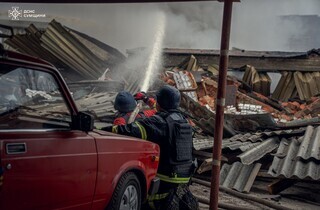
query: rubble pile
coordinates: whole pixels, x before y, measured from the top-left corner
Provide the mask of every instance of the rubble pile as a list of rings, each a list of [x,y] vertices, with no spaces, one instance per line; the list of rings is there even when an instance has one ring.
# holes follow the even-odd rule
[[[315,96],[308,98],[308,100],[298,100],[293,98],[288,101],[275,100],[270,95],[270,78],[261,73],[257,73],[254,67],[247,65],[243,79],[249,80],[249,84],[232,76],[228,76],[228,80],[225,113],[238,115],[249,114],[256,114],[269,113],[276,122],[283,123],[300,119],[308,119],[318,117],[320,113],[320,99]],[[214,113],[216,92],[217,92],[217,76],[218,72],[213,66],[209,66],[207,71],[195,64],[197,61],[193,55],[188,60],[178,66],[187,66],[189,70],[182,69],[179,67],[175,67],[165,71],[165,73],[160,78],[165,82],[170,85],[176,86],[180,91],[189,96],[203,107],[205,107]],[[255,92],[254,90],[258,90],[260,92]],[[185,75],[182,79],[181,75]],[[184,87],[180,85],[184,83]],[[250,89],[248,91],[248,85]]]
[[[224,136],[225,138],[222,143],[222,166],[220,176],[220,185],[242,192],[249,192],[256,178],[262,175],[286,183],[288,187],[292,185],[290,179],[320,181],[320,165],[318,161],[320,156],[319,143],[320,145],[319,130],[320,98],[315,96],[303,100],[295,98],[280,101],[270,97],[270,78],[263,74],[256,72],[253,66],[246,66],[244,78],[248,83],[228,75],[225,113]],[[196,65],[197,59],[192,55],[189,60],[173,68],[166,69],[161,77],[163,81],[178,88],[182,93],[182,102],[181,106],[192,118],[195,125],[194,155],[198,158],[200,165],[197,171],[198,176],[210,173],[212,162],[212,150],[214,138],[214,133],[215,99],[217,91],[217,69],[209,65],[210,71]],[[277,184],[268,186],[270,193],[278,193],[286,188],[279,189]],[[179,68],[182,66],[189,67],[188,69]],[[182,78],[177,75],[186,75]],[[179,84],[184,83],[183,87]]]

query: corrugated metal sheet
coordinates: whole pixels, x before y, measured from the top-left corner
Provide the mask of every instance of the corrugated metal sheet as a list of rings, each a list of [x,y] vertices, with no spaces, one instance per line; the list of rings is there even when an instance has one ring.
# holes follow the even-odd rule
[[[88,111],[94,115],[96,120],[101,120],[99,121],[105,122],[112,123],[114,119],[116,111],[114,108],[114,104],[115,98],[119,91],[124,89],[124,84],[116,81],[98,81],[96,80],[90,81],[82,81],[78,82],[68,83],[68,85],[79,110],[84,111]],[[203,148],[205,143],[199,139],[199,148]],[[131,87],[133,86],[129,86],[130,90],[126,89],[132,93],[138,92]],[[211,140],[211,148],[213,140],[211,139],[208,144],[209,144]],[[210,148],[210,144],[206,146]],[[136,88],[140,88],[138,85]]]
[[[283,176],[287,178],[296,177],[302,179],[307,178],[311,178],[315,180],[320,180],[320,175],[319,152],[320,154],[319,145],[320,140],[319,136],[319,127],[313,128],[309,126],[304,136],[299,138],[282,139],[279,147],[272,163],[268,171],[269,174],[276,177],[279,176]]]
[[[247,165],[248,164],[247,159],[248,153],[250,157],[250,153],[255,154],[255,152],[260,153],[259,149],[266,153],[272,148],[276,147],[276,145],[279,145],[279,142],[277,143],[278,136],[294,135],[303,133],[305,129],[301,128],[296,130],[283,130],[277,131],[267,132],[252,134],[249,133],[245,134],[239,134],[234,136],[228,139],[223,139],[222,144],[222,149],[239,150],[243,152],[250,150],[247,154],[242,152],[241,156],[244,160]],[[197,150],[212,148],[213,144],[213,137],[197,136],[194,139],[194,148]]]
[[[71,82],[67,83],[68,86],[75,100],[76,99],[81,98],[83,95],[93,93],[118,92],[124,90],[124,84],[120,82],[116,81],[109,81],[89,80],[81,80],[83,81],[75,82]]]
[[[296,71],[298,72],[284,72],[275,90],[272,95],[272,98],[279,100],[286,101],[290,98],[298,97],[302,100],[310,99],[311,97],[320,93],[320,72],[311,72],[313,73],[306,72],[302,72]]]
[[[255,142],[264,140],[262,138],[262,133],[256,133],[252,134],[250,133],[246,133],[244,134],[238,134],[228,139],[230,141],[239,141],[244,142],[246,141]]]
[[[254,162],[259,160],[266,155],[278,148],[280,142],[279,138],[283,137],[294,136],[300,136],[305,133],[305,128],[294,129],[296,130],[289,129],[291,130],[283,130],[266,132],[250,134],[251,133],[243,134],[239,134],[235,136],[228,139],[224,139],[222,142],[222,149],[229,149],[234,151],[236,150],[240,150],[243,152],[237,156],[241,161],[244,164],[248,165]]]
[[[267,73],[265,72],[257,72],[255,68],[252,66],[247,65],[245,68],[245,72],[242,80],[248,84],[252,89],[254,91],[262,94],[266,96],[269,96],[270,94],[270,90],[271,80]]]
[[[99,46],[97,45],[98,41],[92,42],[93,38],[87,39],[80,33],[75,33],[75,31],[70,31],[59,23],[54,20],[49,23],[49,24],[45,31],[40,31],[33,25],[31,25],[26,29],[27,33],[23,35],[16,35],[11,39],[7,39],[5,43],[21,52],[26,53],[41,58],[50,62],[58,68],[60,68],[71,71],[83,79],[98,79],[108,67],[116,64],[125,58],[120,52],[115,53],[116,49],[109,47],[101,47],[103,44],[99,41]]]
[[[255,147],[261,143],[262,142],[251,143],[253,142],[248,141],[244,142],[240,141],[233,141],[227,140],[223,140],[222,143],[222,149],[226,149],[227,148],[231,150],[236,150],[240,149],[243,152],[248,150],[254,147]]]
[[[240,162],[236,162],[231,165],[225,164],[224,164],[221,169],[220,174],[220,178],[219,180],[221,185],[228,188],[234,189],[240,192],[249,192],[256,177],[260,169],[261,165],[260,163],[259,163],[248,165],[241,164]]]
[[[299,99],[305,100],[310,98],[320,93],[320,85],[319,81],[320,77],[320,72],[306,73],[299,72],[295,72],[294,75],[294,79],[299,97],[301,98]]]
[[[301,135],[305,132],[306,128],[304,127],[295,129],[280,130],[272,131],[262,132],[262,135],[268,137],[273,136],[292,135]]]
[[[81,42],[91,51],[102,60],[112,65],[117,64],[121,62],[124,62],[126,58],[122,53],[115,48],[112,47],[96,39],[78,31],[71,29],[66,27],[72,35],[76,38]]]
[[[111,92],[109,93],[93,93],[85,96],[76,100],[75,101],[79,110],[84,111],[88,111],[92,114],[93,114],[96,120],[100,120],[100,121],[112,123],[115,115],[116,111],[114,108],[114,101],[117,93],[116,92],[112,93]]]
[[[95,79],[99,78],[102,74],[105,71],[106,67],[101,59],[96,56],[82,43],[72,35],[71,36],[70,32],[59,23],[54,20],[49,23],[49,25],[45,32],[42,35],[40,39],[43,47],[53,54],[63,62],[67,64],[78,71],[82,75],[86,78]]]
[[[253,143],[249,141],[244,142],[238,141],[232,141],[224,140],[222,144],[222,148],[225,149],[227,148],[231,150],[240,150],[243,152],[237,156],[241,161],[243,164],[248,165],[253,163],[254,162],[259,160],[263,157],[277,148],[278,148],[279,144],[279,138],[275,136],[267,139],[261,142],[257,142]]]
[[[312,158],[316,160],[320,160],[320,126],[319,126],[315,128],[312,126],[308,126],[302,140],[297,156],[305,160],[310,160],[308,159]]]
[[[41,32],[36,29],[35,30],[35,26],[31,24],[31,25],[25,30],[30,32],[28,33],[23,35],[19,34],[16,35],[11,38],[12,39],[8,39],[4,42],[13,48],[16,49],[21,52],[32,56],[39,57],[51,62],[52,63],[56,63],[59,61],[53,54],[42,47],[39,38],[41,36]],[[63,67],[63,64],[59,65]]]
[[[243,153],[237,156],[239,158],[240,158],[242,163],[246,165],[249,165],[265,156],[267,154],[278,148],[280,142],[278,137],[274,136],[276,137],[272,137],[265,140],[258,145],[251,148],[247,150]]]
[[[261,141],[266,138],[274,136],[291,135],[296,135],[302,134],[304,133],[306,129],[304,128],[300,128],[296,129],[280,130],[262,132],[252,133],[238,134],[226,140],[233,141],[240,141],[244,142],[248,141],[253,142]]]
[[[272,95],[272,98],[279,100],[280,99],[284,101],[286,101],[290,98],[292,98],[297,95],[296,87],[295,86],[293,76],[293,72],[283,72],[279,82],[274,91]]]
[[[87,111],[94,115],[95,119],[103,122],[112,123],[114,119],[116,111],[114,108],[114,104],[115,98],[119,90],[123,90],[123,85],[118,82],[110,81],[82,81],[77,83],[68,84],[72,93],[76,103],[79,110],[83,111]],[[198,144],[199,148],[204,148],[204,142],[200,140]],[[211,147],[213,141],[211,138]],[[208,140],[208,144],[210,144],[210,139]],[[206,146],[210,148],[210,145],[209,145]],[[131,89],[132,93],[137,93],[133,92]]]
[[[208,149],[213,147],[213,137],[209,136],[204,136],[196,135],[193,139],[193,146],[195,150],[201,150]]]
[[[307,119],[299,119],[284,123],[280,123],[278,124],[279,128],[285,129],[286,128],[293,128],[311,125],[318,124],[320,123],[320,118],[316,117],[315,118]]]

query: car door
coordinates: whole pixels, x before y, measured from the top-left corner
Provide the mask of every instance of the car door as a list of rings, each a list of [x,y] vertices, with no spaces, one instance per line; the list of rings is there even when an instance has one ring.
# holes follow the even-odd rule
[[[4,97],[0,104],[0,182],[0,209],[70,209],[90,209],[92,202],[95,187],[97,166],[97,158],[95,140],[85,132],[78,130],[72,130],[72,115],[59,87],[50,73],[32,69],[10,66],[5,66],[1,70],[1,82],[11,90],[10,97]]]
[[[46,134],[23,131],[14,133],[1,135],[1,165],[3,168],[3,176],[2,185],[0,191],[0,209],[54,209],[58,208],[73,209],[90,209],[94,191],[97,167],[97,163],[94,140],[83,132],[79,131],[73,131],[47,132]]]

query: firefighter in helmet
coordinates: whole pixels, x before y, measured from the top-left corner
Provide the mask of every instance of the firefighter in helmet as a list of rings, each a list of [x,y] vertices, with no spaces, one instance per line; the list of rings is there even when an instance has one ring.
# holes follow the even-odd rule
[[[125,125],[116,125],[111,127],[105,128],[105,130],[120,134],[128,135],[148,140],[158,144],[160,147],[160,160],[157,175],[160,179],[160,184],[159,191],[155,195],[148,197],[148,202],[151,208],[155,209],[178,210],[198,209],[198,204],[196,199],[190,191],[188,185],[191,176],[194,170],[193,166],[192,147],[193,143],[192,134],[192,128],[188,122],[178,110],[181,98],[180,93],[177,89],[169,85],[165,85],[156,93],[157,104],[156,104],[158,112],[154,115],[148,118],[138,118],[133,123]]]
[[[145,103],[150,107],[150,108],[151,109],[142,111],[137,114],[136,118],[140,118],[149,117],[155,114],[156,112],[156,100],[153,98],[149,97],[143,92],[139,92],[134,95],[134,96],[130,93],[126,91],[122,91],[117,94],[116,99],[115,97],[114,107],[117,111],[116,117],[113,123],[113,125],[123,125],[127,124],[132,112],[133,112],[137,105],[136,101],[141,100]]]

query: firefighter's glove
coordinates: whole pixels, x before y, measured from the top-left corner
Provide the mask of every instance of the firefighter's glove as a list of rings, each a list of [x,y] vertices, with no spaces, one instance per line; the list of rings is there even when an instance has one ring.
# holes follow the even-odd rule
[[[146,103],[148,101],[148,97],[145,92],[139,92],[135,94],[134,95],[135,100],[138,100],[136,101],[141,100],[142,100]]]

